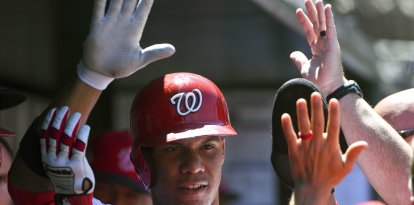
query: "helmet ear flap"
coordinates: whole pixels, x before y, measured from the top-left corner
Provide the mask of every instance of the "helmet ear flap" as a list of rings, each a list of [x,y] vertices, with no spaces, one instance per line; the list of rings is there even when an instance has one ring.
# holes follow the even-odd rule
[[[147,190],[150,188],[151,184],[151,170],[150,165],[146,159],[145,158],[143,152],[142,147],[140,147],[134,146],[131,152],[131,156],[130,157],[133,164],[138,174],[138,176],[141,180]]]

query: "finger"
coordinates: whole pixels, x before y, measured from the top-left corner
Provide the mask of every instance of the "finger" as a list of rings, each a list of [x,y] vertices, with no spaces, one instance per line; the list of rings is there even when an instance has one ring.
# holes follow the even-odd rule
[[[338,100],[334,99],[331,99],[329,103],[328,119],[327,126],[327,139],[328,143],[335,145],[339,144],[340,123],[340,111],[339,104]]]
[[[336,28],[334,23],[334,19],[331,6],[332,5],[328,4],[325,6],[325,10],[326,26],[326,34],[328,39],[335,41],[337,41],[337,35]]]
[[[314,34],[318,35],[319,33],[319,25],[318,12],[312,0],[305,0],[305,6],[307,10],[309,18],[310,22],[311,21]]]
[[[344,155],[344,168],[347,173],[351,171],[354,165],[356,160],[363,150],[367,148],[368,146],[368,144],[364,141],[359,141],[350,145]]]
[[[76,138],[76,133],[78,126],[80,122],[81,114],[78,112],[76,112],[72,114],[71,115],[69,118],[63,133],[61,145],[61,149],[59,155],[63,157],[65,157],[65,159],[69,158],[69,156],[71,153],[70,148],[71,148],[75,138]]]
[[[313,133],[313,136],[315,140],[321,140],[323,135],[324,127],[324,115],[323,108],[322,99],[321,95],[317,92],[313,92],[311,96],[311,121],[312,125],[311,129]]]
[[[52,108],[47,114],[43,123],[41,127],[40,137],[40,141],[41,155],[42,159],[46,159],[44,157],[46,156],[47,152],[47,146],[46,142],[48,141],[47,138],[48,137],[47,130],[49,130],[51,126],[51,121],[52,121],[54,117],[56,112],[56,108]]]
[[[124,2],[122,6],[121,13],[125,15],[129,16],[133,14],[135,9],[137,6],[137,0],[124,0]]]
[[[85,151],[86,149],[89,136],[90,128],[89,126],[85,124],[80,129],[77,135],[76,141],[72,147],[72,151],[73,153],[72,158],[80,160],[81,159],[85,156]]]
[[[149,14],[153,3],[153,0],[140,0],[137,5],[136,10],[135,8],[135,13],[134,17],[137,22],[138,22],[137,27],[138,30],[136,31],[140,34],[142,34],[143,30],[147,20]]]
[[[316,40],[318,36],[316,35],[315,34],[312,23],[302,9],[297,9],[296,14],[296,16],[301,26],[303,31],[305,34],[306,39],[309,45],[312,46]]]
[[[303,69],[303,65],[307,63],[308,61],[307,57],[303,53],[299,51],[295,51],[290,54],[290,58],[297,68],[298,68],[299,72],[303,73],[304,72],[308,72],[301,69]]]
[[[63,132],[63,126],[65,125],[67,117],[69,113],[69,107],[65,106],[59,109],[58,109],[53,121],[51,127],[48,131],[49,143],[49,151],[54,157],[58,152],[59,154],[59,149],[60,139]]]
[[[316,3],[316,8],[318,16],[319,26],[317,33],[319,34],[322,31],[326,31],[326,23],[324,7],[322,0],[317,0]]]
[[[94,5],[92,16],[92,22],[100,21],[104,16],[106,4],[106,0],[95,0]]]
[[[298,100],[297,101],[296,105],[297,113],[297,119],[299,132],[303,135],[310,133],[310,124],[307,106],[307,101],[302,98]],[[305,140],[308,141],[310,140]]]
[[[142,55],[144,64],[146,65],[153,62],[161,59],[166,58],[174,54],[175,52],[175,47],[169,44],[155,44],[157,45],[153,45],[144,49]]]
[[[282,127],[285,139],[288,145],[288,147],[289,153],[293,154],[297,152],[297,137],[294,129],[292,123],[291,118],[289,114],[286,113],[282,115],[281,118]]]
[[[109,6],[107,12],[106,16],[113,16],[118,15],[121,9],[123,0],[110,0]]]

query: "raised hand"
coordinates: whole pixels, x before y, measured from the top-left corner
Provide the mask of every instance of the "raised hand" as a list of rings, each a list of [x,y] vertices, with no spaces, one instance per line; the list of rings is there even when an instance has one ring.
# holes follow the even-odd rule
[[[41,148],[41,157],[46,172],[52,183],[57,194],[66,195],[73,195],[88,194],[93,193],[95,181],[93,172],[85,156],[85,154],[90,128],[88,125],[83,125],[77,133],[79,123],[81,116],[79,113],[74,113],[69,116],[69,111],[68,107],[61,107],[63,108],[50,110],[45,119],[42,126],[40,142]]]
[[[309,60],[301,51],[295,51],[289,56],[301,73],[302,77],[311,81],[317,85],[321,90],[322,94],[325,98],[336,89],[344,84],[345,81],[341,61],[340,51],[331,5],[328,4],[324,6],[322,0],[317,0],[316,5],[310,0],[305,0],[306,9],[308,14],[306,15],[302,9],[297,9],[296,14],[297,18],[300,23],[312,52],[312,56]]]
[[[328,122],[326,132],[324,132],[324,118],[321,94],[314,92],[311,97],[311,107],[312,111],[311,120],[309,119],[306,101],[303,99],[299,99],[296,104],[297,110],[297,116],[299,133],[297,135],[293,127],[290,116],[287,114],[282,115],[282,127],[288,146],[288,150],[291,170],[295,188],[295,192],[303,193],[304,192],[317,198],[322,193],[325,198],[329,196],[333,187],[339,183],[352,169],[357,157],[367,147],[367,143],[363,141],[356,142],[351,145],[343,156],[339,144],[340,114],[339,103],[336,99],[332,99],[329,103],[329,109]],[[295,195],[296,199],[299,200],[296,194]]]
[[[140,45],[141,37],[154,0],[140,0],[138,3],[137,0],[111,0],[108,8],[105,13],[106,0],[95,0],[94,8],[90,32],[84,45],[84,53],[83,60],[79,66],[81,71],[77,72],[91,71],[113,79],[127,77],[148,64],[157,60],[171,56],[175,52],[175,48],[169,44],[161,44],[153,45],[143,49]]]

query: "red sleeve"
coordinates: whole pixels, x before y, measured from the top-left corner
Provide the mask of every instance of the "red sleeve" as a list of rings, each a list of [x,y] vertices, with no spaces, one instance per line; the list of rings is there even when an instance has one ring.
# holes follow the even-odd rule
[[[54,205],[54,196],[55,194],[53,190],[52,191],[44,192],[29,192],[15,187],[9,183],[8,184],[8,189],[12,199],[15,205]]]
[[[58,205],[72,204],[75,205],[93,205],[93,195],[91,192],[90,194],[72,195],[64,195],[56,194],[55,197],[55,204]]]

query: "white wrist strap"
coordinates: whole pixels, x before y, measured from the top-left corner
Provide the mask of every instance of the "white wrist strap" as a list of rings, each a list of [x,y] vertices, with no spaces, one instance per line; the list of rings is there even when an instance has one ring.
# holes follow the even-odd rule
[[[115,79],[110,77],[109,77],[89,69],[87,69],[82,60],[78,65],[77,68],[77,73],[79,78],[84,82],[94,88],[99,90],[103,90],[107,88],[107,86]]]

